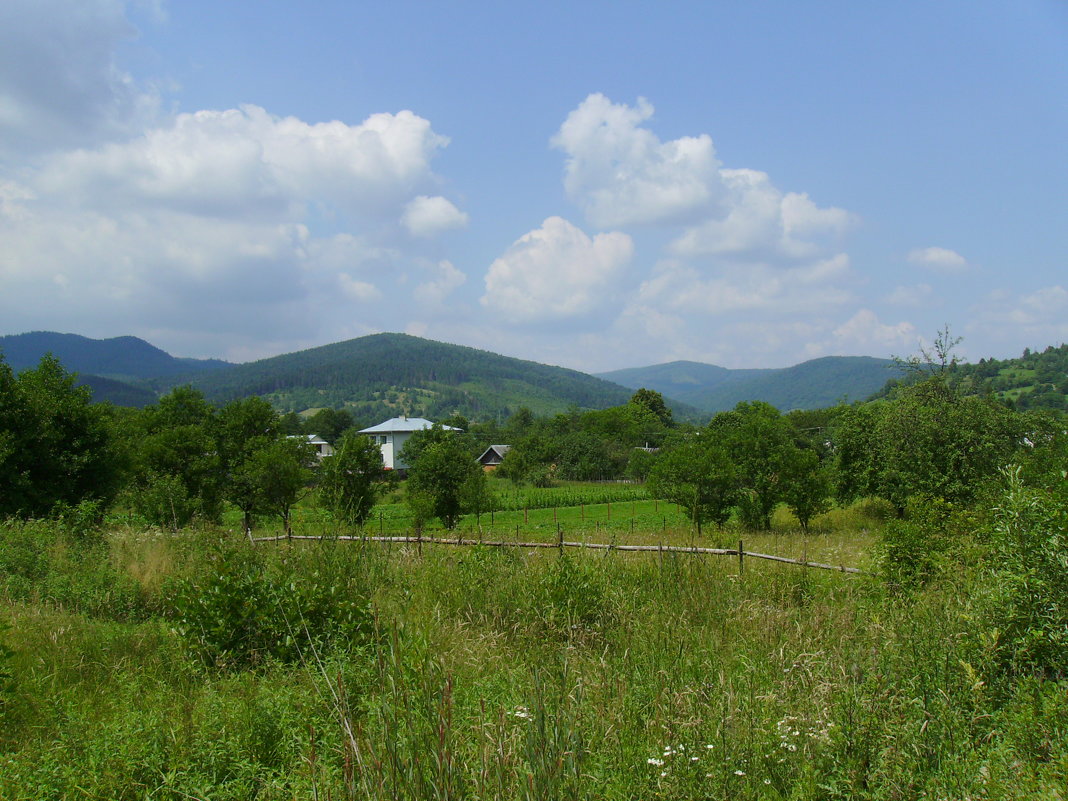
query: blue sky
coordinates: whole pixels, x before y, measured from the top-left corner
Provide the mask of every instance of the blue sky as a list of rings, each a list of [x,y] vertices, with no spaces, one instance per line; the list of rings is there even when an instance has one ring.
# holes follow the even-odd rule
[[[1068,339],[1068,4],[1051,0],[940,2],[561,3],[155,2],[112,0],[7,0],[0,8],[0,333],[58,329],[94,337],[136,334],[178,355],[248,360],[380,331],[402,331],[591,372],[688,358],[737,368],[782,366],[828,354],[908,355],[948,323],[967,357],[1008,356]]]

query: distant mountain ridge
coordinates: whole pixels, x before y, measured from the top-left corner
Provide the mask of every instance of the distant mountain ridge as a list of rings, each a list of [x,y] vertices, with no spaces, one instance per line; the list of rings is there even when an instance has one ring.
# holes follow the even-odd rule
[[[711,414],[730,409],[742,401],[764,401],[784,411],[821,408],[834,405],[843,400],[852,401],[865,400],[883,388],[889,380],[901,376],[902,370],[892,360],[869,357],[841,357],[829,356],[811,360],[786,368],[752,369],[731,369],[697,362],[679,361],[638,368],[631,368],[596,374],[601,378],[632,388],[647,387]]]
[[[570,408],[593,409],[625,404],[635,389],[644,387],[662,392],[679,419],[700,421],[705,415],[733,407],[742,400],[763,400],[783,410],[827,407],[843,399],[865,400],[898,375],[889,360],[866,357],[827,357],[780,369],[734,369],[683,361],[594,375],[399,333],[376,334],[242,364],[174,357],[133,335],[97,340],[73,334],[36,332],[0,337],[0,352],[15,371],[35,366],[46,352],[52,353],[94,391],[94,399],[141,407],[176,385],[193,384],[215,404],[253,395],[263,396],[282,411],[303,411],[325,407],[349,409],[360,420],[371,422],[401,414],[439,419],[457,412],[474,420],[505,417],[523,406],[540,415],[560,413]]]
[[[175,357],[137,337],[123,336],[105,339],[93,339],[79,335],[40,331],[13,335],[0,336],[0,350],[5,360],[16,372],[36,366],[43,355],[50,352],[57,357],[68,371],[126,382],[191,374],[230,367],[230,363],[215,359],[196,359]]]

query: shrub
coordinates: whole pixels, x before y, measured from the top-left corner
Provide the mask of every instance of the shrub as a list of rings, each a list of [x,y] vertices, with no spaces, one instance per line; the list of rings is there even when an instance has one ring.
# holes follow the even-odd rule
[[[975,513],[942,499],[928,496],[914,496],[907,504],[905,517],[888,522],[881,534],[876,547],[876,560],[881,574],[886,580],[900,589],[914,588],[943,573],[947,568],[972,563],[977,553],[977,544],[973,533],[978,524]]]
[[[219,667],[259,665],[269,659],[294,662],[304,658],[312,648],[321,649],[367,642],[375,631],[373,612],[364,589],[335,571],[299,569],[286,561],[270,565],[263,555],[246,549],[218,544],[198,573],[176,581],[169,592],[176,630],[205,663]]]
[[[1019,467],[1005,471],[1008,486],[1002,502],[995,510],[991,528],[992,554],[984,587],[988,590],[981,603],[983,621],[988,638],[992,643],[997,667],[1011,675],[1037,674],[1061,677],[1068,675],[1068,508],[1049,492],[1023,486]]]

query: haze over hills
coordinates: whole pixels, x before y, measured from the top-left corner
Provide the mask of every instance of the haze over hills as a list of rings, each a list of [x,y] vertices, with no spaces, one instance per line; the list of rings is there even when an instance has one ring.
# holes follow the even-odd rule
[[[92,339],[81,335],[39,331],[13,335],[0,336],[0,352],[15,372],[36,366],[42,356],[49,352],[56,356],[68,371],[126,382],[144,379],[172,377],[233,366],[223,360],[182,358],[175,357],[137,337],[123,336],[105,339]]]
[[[811,409],[831,406],[842,400],[852,401],[863,400],[882,389],[890,379],[900,377],[901,371],[892,360],[869,357],[831,357],[817,358],[788,368],[764,369],[731,369],[695,362],[679,361],[640,368],[631,368],[596,374],[602,378],[633,388],[650,388],[709,413],[732,409],[739,401],[764,400],[784,412],[794,409]]]

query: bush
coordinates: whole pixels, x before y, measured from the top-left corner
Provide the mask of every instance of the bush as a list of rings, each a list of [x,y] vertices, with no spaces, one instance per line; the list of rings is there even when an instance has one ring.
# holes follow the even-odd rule
[[[928,496],[916,496],[909,500],[904,518],[888,522],[881,534],[876,547],[876,561],[885,580],[900,589],[915,588],[944,573],[947,569],[974,563],[978,555],[978,544],[973,535],[979,521],[974,513],[942,499]]]
[[[1001,504],[995,510],[991,531],[992,556],[983,585],[987,593],[981,601],[982,618],[987,638],[992,643],[997,668],[1010,675],[1036,674],[1057,677],[1068,675],[1068,507],[1049,492],[1023,486],[1019,467],[1006,470],[1008,486]]]
[[[169,594],[177,631],[205,663],[219,667],[238,667],[259,665],[270,659],[292,662],[305,658],[313,648],[318,650],[345,645],[359,645],[371,639],[375,630],[374,617],[365,589],[335,569],[310,570],[299,561],[269,564],[263,555],[244,548],[218,544],[197,574],[175,581]]]

